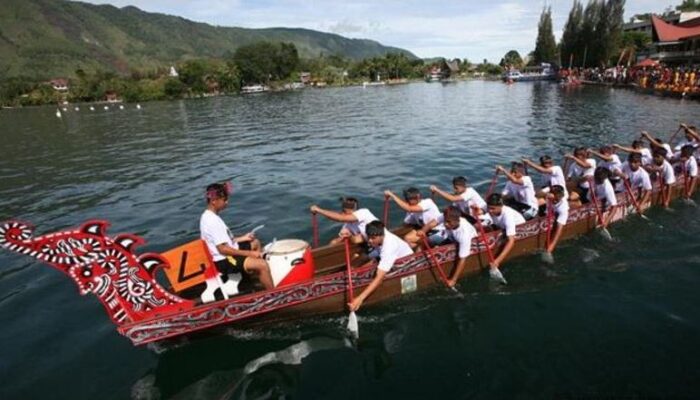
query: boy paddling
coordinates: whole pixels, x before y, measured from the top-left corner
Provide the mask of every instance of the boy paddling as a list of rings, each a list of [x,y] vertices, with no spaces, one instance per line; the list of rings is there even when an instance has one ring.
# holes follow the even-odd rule
[[[330,244],[337,244],[341,242],[346,238],[350,238],[351,243],[358,244],[366,241],[365,228],[368,223],[378,220],[371,211],[366,208],[362,208],[358,209],[359,203],[357,199],[352,197],[345,197],[341,199],[341,212],[337,212],[324,209],[316,205],[310,206],[310,211],[321,215],[333,221],[339,222],[343,222],[344,224],[339,233],[338,237],[331,240]]]
[[[432,199],[422,199],[420,191],[416,188],[411,187],[403,191],[405,200],[400,198],[389,190],[384,191],[385,196],[394,200],[399,207],[407,213],[404,219],[404,223],[414,228],[404,236],[404,240],[414,249],[419,246],[422,241],[422,236],[427,236],[430,244],[435,245],[441,244],[445,240],[444,225],[437,222],[441,214],[437,206]]]
[[[473,238],[477,235],[475,228],[465,219],[461,215],[461,211],[457,208],[453,206],[448,206],[441,217],[439,222],[443,222],[446,229],[447,239],[457,244],[458,252],[458,258],[457,265],[451,278],[448,279],[447,284],[448,287],[454,287],[459,279],[462,275],[466,266],[467,257],[471,254],[471,246]]]
[[[523,216],[515,210],[505,205],[501,194],[494,193],[488,197],[487,201],[488,211],[494,225],[503,230],[504,230],[507,240],[505,245],[499,254],[495,256],[494,260],[490,264],[490,273],[491,277],[504,283],[506,283],[499,269],[502,263],[513,249],[516,238],[516,227],[526,222]]]
[[[521,163],[513,163],[510,172],[501,166],[497,166],[496,170],[503,173],[508,180],[502,193],[504,204],[505,204],[521,213],[525,220],[533,219],[538,213],[539,204],[535,194],[534,185],[531,178],[524,173],[524,165]]]
[[[461,175],[453,178],[452,182],[454,191],[453,193],[449,193],[440,189],[434,185],[430,186],[431,192],[437,194],[446,200],[452,202],[452,206],[457,207],[465,218],[470,222],[474,223],[476,217],[486,211],[486,203],[479,193],[471,187],[467,186],[467,179]]]

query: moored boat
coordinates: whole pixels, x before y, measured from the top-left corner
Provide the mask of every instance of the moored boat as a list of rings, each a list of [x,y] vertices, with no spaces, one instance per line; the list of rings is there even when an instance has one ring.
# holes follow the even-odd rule
[[[348,279],[345,269],[345,251],[343,245],[325,246],[302,252],[294,256],[295,260],[309,256],[311,262],[305,264],[306,272],[288,280],[294,270],[289,269],[275,280],[276,288],[205,302],[199,297],[213,267],[203,244],[195,241],[161,254],[149,253],[138,255],[134,249],[144,241],[136,235],[124,234],[109,238],[106,231],[108,224],[104,221],[89,221],[77,229],[33,237],[33,227],[13,220],[0,226],[0,245],[11,251],[33,257],[65,273],[77,284],[81,295],[91,293],[97,296],[120,333],[137,345],[160,341],[223,325],[248,326],[321,314],[344,312],[348,299]],[[456,251],[454,245],[444,245],[432,249],[437,265],[422,251],[397,261],[378,290],[366,300],[365,305],[386,301],[442,284],[437,268],[450,272],[455,265]],[[546,217],[538,217],[518,227],[515,246],[508,259],[532,253],[544,247],[548,229]],[[489,266],[485,241],[492,250],[499,250],[505,243],[503,232],[496,230],[487,233],[484,241],[474,239],[468,260],[465,276],[477,274]],[[569,239],[594,230],[598,224],[595,207],[589,204],[571,211],[562,239]],[[360,255],[352,262],[352,284],[357,291],[368,285],[374,276],[375,263],[367,260],[359,246],[353,246],[349,252]],[[619,194],[619,207],[612,208],[612,222],[620,221],[633,211],[625,194]],[[684,189],[684,177],[671,187],[672,197],[678,197]],[[156,277],[162,268],[170,278],[170,288],[160,284]],[[655,187],[650,205],[657,204],[661,188]],[[188,281],[198,281],[193,285],[180,285]],[[196,245],[201,249],[198,257],[195,253]],[[313,264],[312,273],[308,274],[309,264]]]

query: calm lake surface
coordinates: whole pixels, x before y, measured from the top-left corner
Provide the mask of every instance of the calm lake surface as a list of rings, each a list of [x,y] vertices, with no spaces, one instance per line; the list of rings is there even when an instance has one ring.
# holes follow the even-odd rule
[[[0,399],[68,398],[137,399],[394,398],[484,399],[493,398],[698,398],[700,394],[700,209],[676,201],[673,212],[651,210],[651,223],[635,218],[612,227],[613,244],[593,233],[560,246],[554,267],[544,268],[536,255],[507,263],[503,270],[510,284],[505,289],[491,286],[486,275],[467,279],[459,285],[466,298],[460,299],[441,288],[359,311],[361,338],[355,347],[344,339],[344,314],[254,330],[229,329],[227,334],[159,352],[134,346],[117,332],[94,296],[80,297],[74,284],[59,272],[24,257],[0,250]],[[203,189],[209,182],[233,179],[235,194],[223,217],[237,233],[265,223],[259,235],[265,242],[277,238],[311,238],[308,208],[313,203],[336,209],[338,196],[353,195],[380,215],[383,189],[400,190],[408,185],[449,187],[453,175],[465,174],[483,194],[496,164],[547,153],[558,159],[573,146],[631,142],[642,128],[667,139],[681,121],[700,125],[700,103],[638,95],[630,91],[587,87],[569,91],[552,84],[505,84],[475,81],[448,85],[420,83],[394,87],[332,89],[144,104],[140,111],[131,103],[125,110],[69,111],[59,120],[53,108],[0,110],[0,220],[16,218],[34,223],[38,234],[76,226],[93,217],[111,221],[110,233],[134,232],[149,241],[140,251],[162,251],[198,237],[198,220],[204,206]],[[322,240],[329,240],[340,227],[321,219]],[[401,218],[394,206],[391,221]]]

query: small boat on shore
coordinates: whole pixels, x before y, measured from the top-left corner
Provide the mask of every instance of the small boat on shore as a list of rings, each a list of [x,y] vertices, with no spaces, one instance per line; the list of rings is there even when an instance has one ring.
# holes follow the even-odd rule
[[[507,83],[512,82],[550,81],[556,80],[556,72],[550,64],[542,63],[543,65],[526,67],[522,72],[517,69],[512,69],[505,72],[502,76],[502,80]]]
[[[376,263],[368,258],[360,246],[352,245],[347,256],[344,245],[329,245],[311,249],[302,241],[295,241],[279,251],[268,248],[269,256],[277,254],[280,258],[279,263],[270,262],[275,288],[215,299],[203,296],[208,286],[218,275],[203,242],[198,239],[160,254],[153,253],[136,254],[136,247],[144,243],[143,238],[130,234],[121,234],[114,237],[107,236],[108,222],[96,220],[85,222],[80,228],[33,237],[33,226],[13,220],[0,225],[0,246],[10,251],[32,257],[61,271],[76,283],[81,295],[95,294],[119,332],[137,345],[167,340],[220,326],[251,327],[278,321],[306,318],[314,315],[345,312],[349,297],[349,286],[359,290],[367,286],[375,275]],[[369,305],[401,297],[443,284],[436,267],[450,273],[455,266],[456,250],[455,245],[443,245],[431,249],[432,258],[425,252],[418,252],[397,261],[382,284],[364,304]],[[537,252],[546,245],[549,221],[544,217],[537,217],[517,227],[515,246],[507,259]],[[507,241],[502,231],[493,230],[486,233],[484,240],[473,240],[464,277],[477,274],[488,267],[488,250],[499,251]],[[590,232],[597,227],[596,206],[590,204],[571,210],[561,240],[570,239]],[[612,222],[620,221],[633,212],[632,202],[623,194],[618,194],[619,206],[611,208]],[[672,198],[682,196],[686,178],[680,177],[675,185],[670,186]],[[648,208],[660,200],[661,186],[655,186],[650,203],[641,207]],[[164,271],[170,282],[162,284],[157,278],[160,271]],[[351,286],[346,271],[346,259],[351,259]],[[400,227],[394,231],[400,234],[408,228]]]
[[[267,92],[269,89],[267,86],[258,84],[259,85],[250,85],[241,87],[240,92],[242,94],[250,94]]]

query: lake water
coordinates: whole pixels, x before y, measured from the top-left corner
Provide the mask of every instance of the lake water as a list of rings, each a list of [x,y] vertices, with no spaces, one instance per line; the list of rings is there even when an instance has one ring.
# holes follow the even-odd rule
[[[610,243],[593,234],[563,244],[557,251],[555,267],[544,268],[535,255],[505,264],[509,287],[494,288],[486,275],[467,279],[459,285],[466,298],[458,298],[441,288],[359,311],[361,338],[355,347],[344,339],[343,315],[303,319],[298,322],[254,330],[229,329],[227,334],[160,352],[134,346],[117,332],[95,297],[80,297],[73,283],[57,271],[21,256],[0,250],[0,398],[206,399],[321,398],[470,398],[696,398],[700,395],[700,289],[700,209],[676,202],[673,212],[654,210],[649,213],[652,223],[634,218],[610,228],[616,242]],[[700,124],[700,103],[640,95],[630,91],[587,87],[568,91],[552,84],[514,84],[474,81],[447,85],[422,83],[393,87],[331,89],[144,104],[139,111],[130,103],[125,110],[68,111],[58,120],[52,107],[0,111],[0,220],[16,218],[34,223],[39,234],[77,225],[93,217],[111,221],[111,234],[133,231],[149,241],[141,251],[162,251],[197,237],[205,185],[231,178],[235,193],[224,216],[235,233],[265,223],[260,238],[311,238],[308,208],[313,203],[336,209],[338,196],[355,195],[379,216],[383,189],[400,190],[408,185],[449,187],[452,176],[464,174],[483,194],[496,164],[547,153],[558,159],[574,145],[596,146],[615,141],[628,144],[642,128],[667,139],[681,121]],[[322,219],[321,234],[324,242],[337,232],[338,226]],[[401,215],[394,207],[391,220],[397,222]]]

